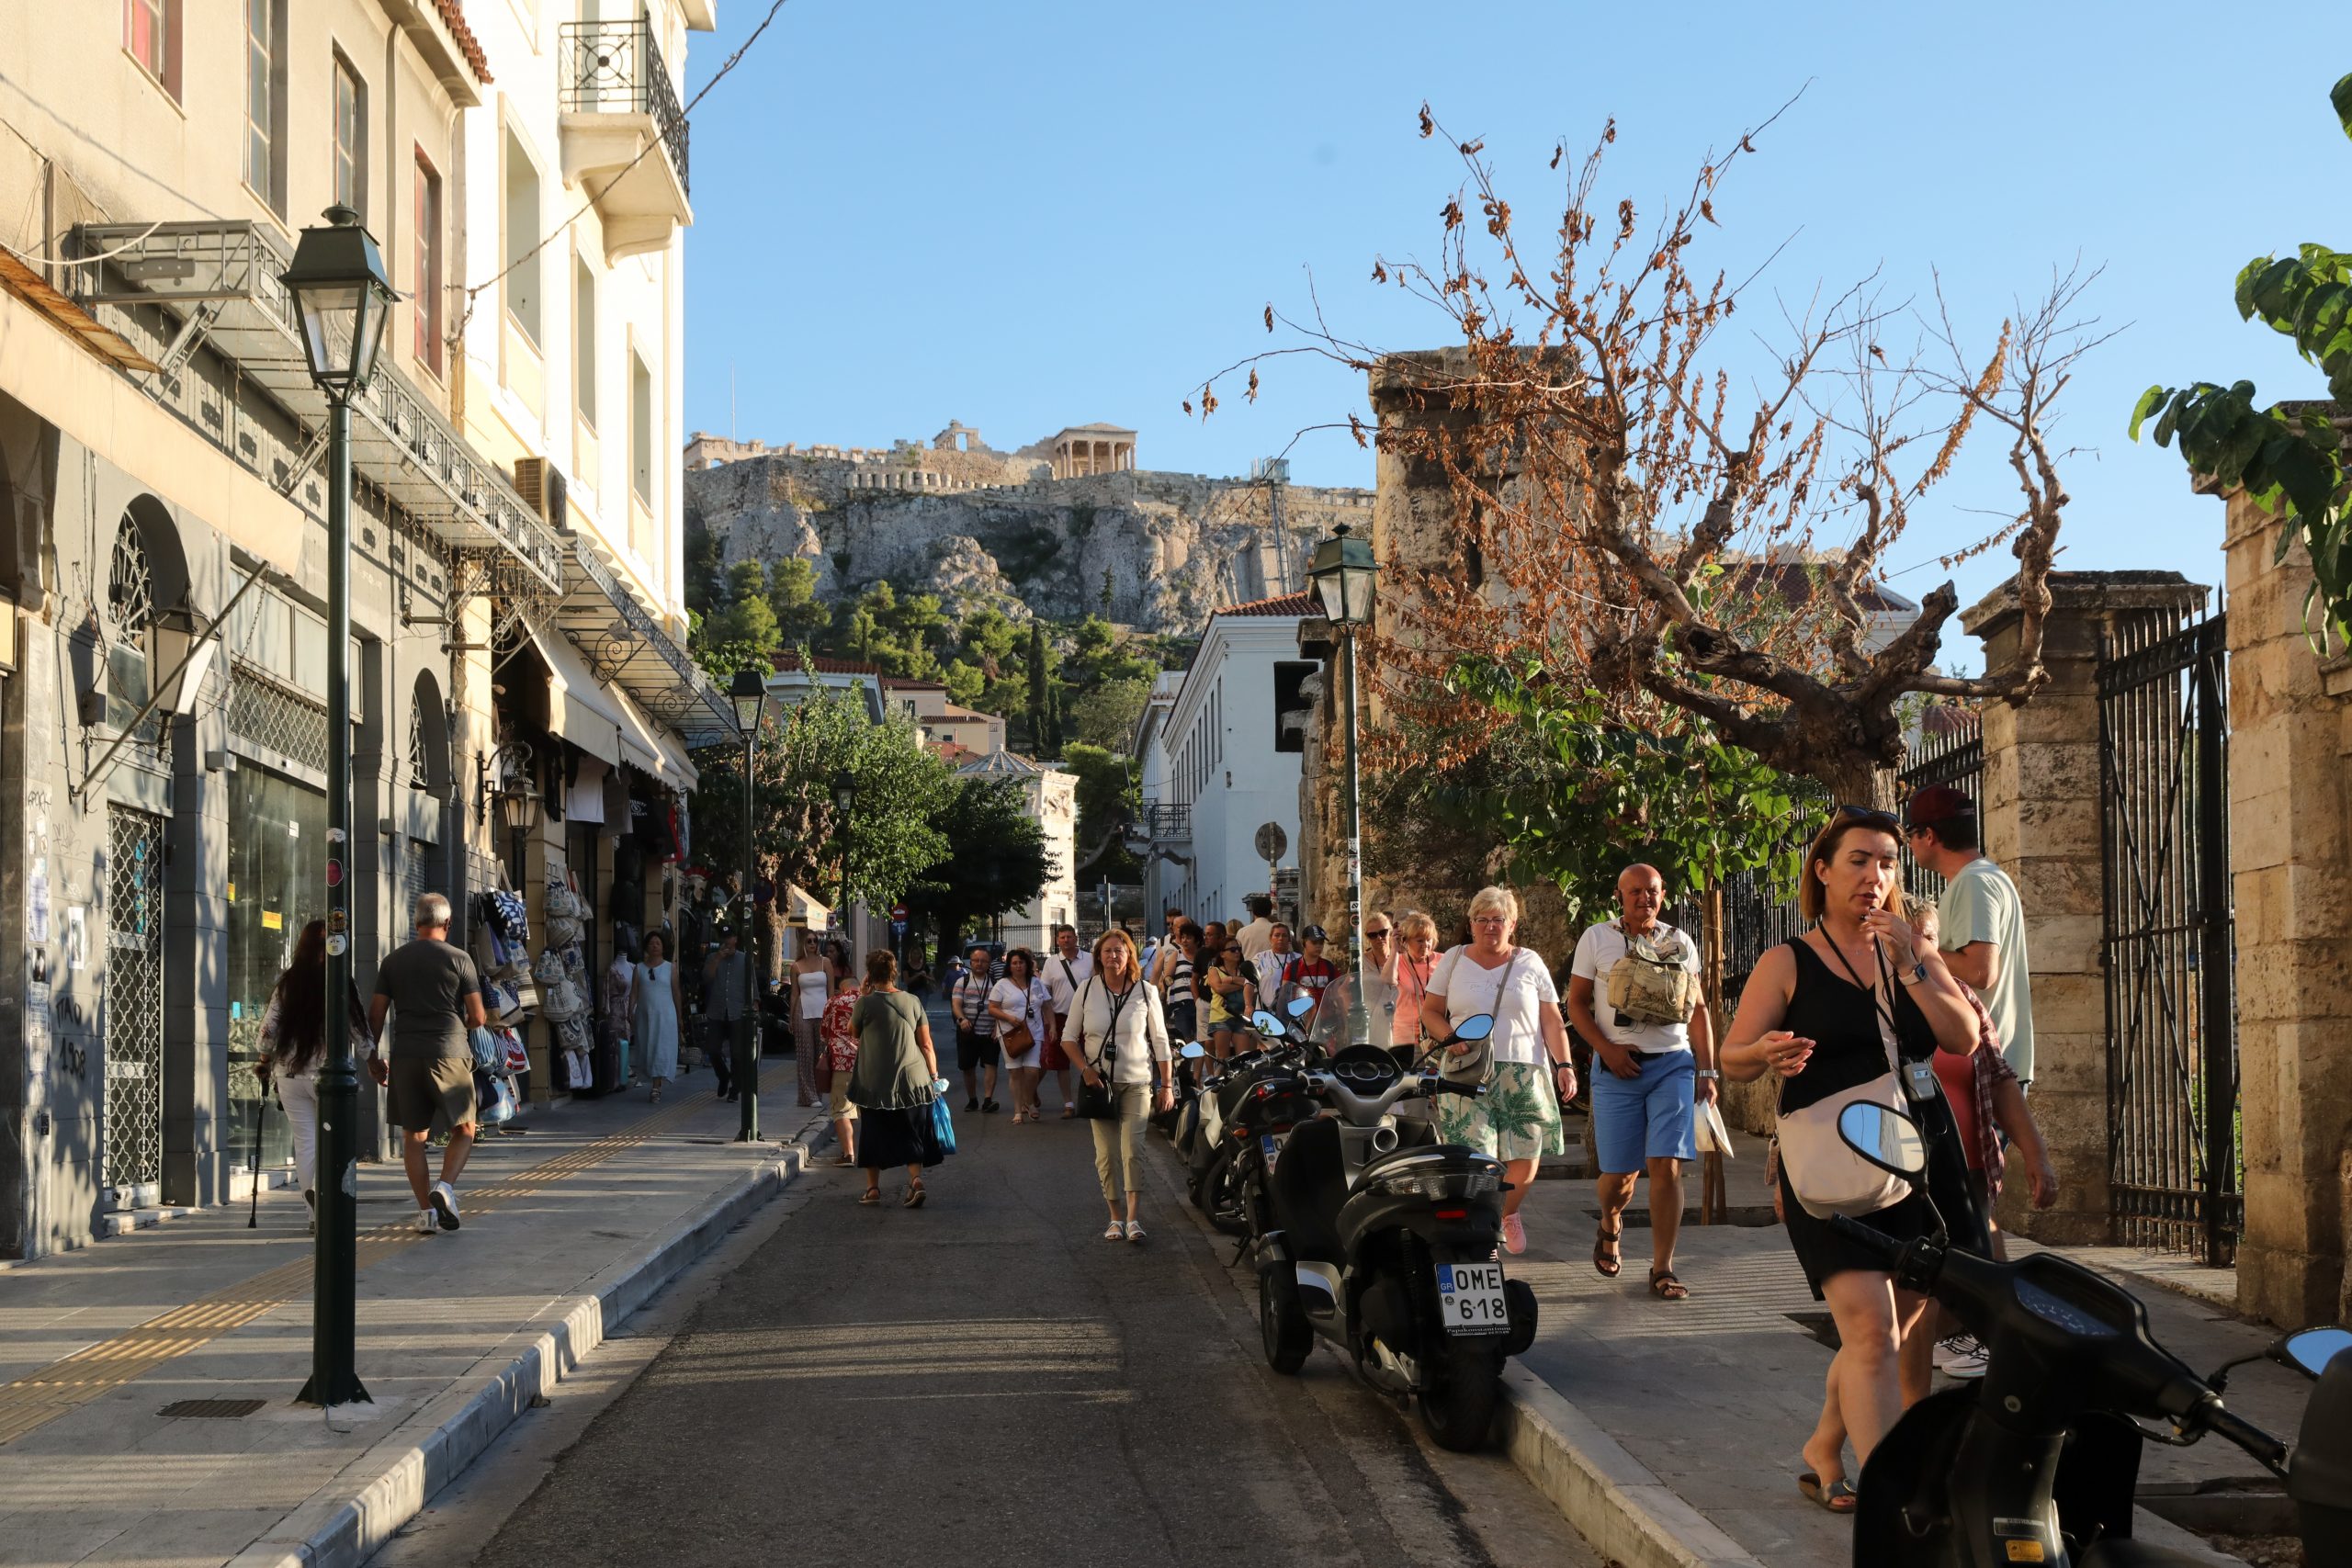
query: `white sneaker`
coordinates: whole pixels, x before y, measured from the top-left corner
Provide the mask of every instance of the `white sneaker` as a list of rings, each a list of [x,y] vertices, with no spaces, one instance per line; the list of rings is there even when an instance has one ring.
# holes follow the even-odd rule
[[[1939,1342],[1931,1357],[1935,1370],[1956,1379],[1973,1379],[1984,1376],[1987,1370],[1987,1354],[1981,1342],[1972,1335],[1962,1332]]]
[[[435,1182],[432,1187],[429,1193],[431,1204],[438,1218],[441,1229],[454,1232],[461,1228],[454,1188],[447,1180]]]
[[[418,1210],[415,1227],[420,1233],[428,1234],[437,1233],[440,1227],[436,1213],[432,1208]]]

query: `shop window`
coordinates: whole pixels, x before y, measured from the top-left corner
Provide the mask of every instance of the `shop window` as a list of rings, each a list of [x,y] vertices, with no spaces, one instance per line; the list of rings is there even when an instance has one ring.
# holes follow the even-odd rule
[[[127,512],[119,523],[110,562],[107,604],[107,658],[106,723],[118,731],[127,728],[151,697],[150,641],[154,617],[154,592],[153,572],[138,524]]]

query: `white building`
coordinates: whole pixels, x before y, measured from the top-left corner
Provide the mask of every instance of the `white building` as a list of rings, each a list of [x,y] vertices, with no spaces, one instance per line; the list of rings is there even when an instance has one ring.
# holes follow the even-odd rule
[[[1136,730],[1146,828],[1150,839],[1146,876],[1147,912],[1156,930],[1168,903],[1200,922],[1242,914],[1247,897],[1269,890],[1269,866],[1254,847],[1258,829],[1270,822],[1281,829],[1287,846],[1281,864],[1296,865],[1303,733],[1279,731],[1276,710],[1304,707],[1297,688],[1317,667],[1297,656],[1297,626],[1320,612],[1310,594],[1291,594],[1229,606],[1215,612],[1185,671],[1157,685]]]
[[[1074,870],[1077,777],[1000,749],[957,769],[957,776],[1010,780],[1021,788],[1032,816],[1041,824],[1048,863],[1047,880],[1033,899],[1000,923],[1001,938],[1010,946],[1026,946],[1040,953],[1048,949],[1055,926],[1076,923],[1077,902]]]

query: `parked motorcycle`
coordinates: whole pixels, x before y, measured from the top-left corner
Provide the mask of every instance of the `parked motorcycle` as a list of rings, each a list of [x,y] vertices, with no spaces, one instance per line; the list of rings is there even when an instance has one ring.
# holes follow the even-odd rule
[[[1292,1073],[1306,1066],[1306,1048],[1288,1039],[1285,1025],[1273,1013],[1261,1010],[1251,1016],[1250,1048],[1227,1059],[1216,1075],[1204,1080],[1189,1138],[1180,1122],[1180,1149],[1187,1158],[1189,1195],[1221,1232],[1238,1236],[1250,1232],[1244,1202],[1246,1171],[1240,1161],[1248,1146],[1236,1119],[1254,1087],[1269,1077]],[[1192,1044],[1182,1054],[1197,1067],[1208,1065],[1202,1048]]]
[[[2290,1463],[2286,1445],[2228,1410],[2221,1398],[2229,1367],[2203,1380],[2154,1341],[2143,1304],[2115,1282],[2049,1251],[2005,1264],[1950,1246],[1939,1218],[1935,1235],[1905,1245],[1842,1215],[1830,1223],[1882,1258],[1900,1286],[1941,1301],[1989,1348],[1988,1371],[1978,1383],[1930,1395],[1913,1406],[1872,1451],[1860,1475],[1852,1557],[1857,1568],[1981,1568],[2021,1562],[2078,1568],[2167,1568],[2199,1560],[2131,1540],[2134,1492],[2143,1441],[2186,1446],[2218,1433],[2284,1479],[2298,1507],[2307,1562],[2352,1564],[2352,1331],[2324,1327],[2286,1336],[2268,1353],[2317,1380]],[[1839,1114],[1840,1137],[1862,1157],[1924,1190],[1928,1143],[1917,1122],[1888,1106],[1856,1102]]]
[[[1277,1372],[1296,1373],[1317,1336],[1329,1341],[1374,1387],[1417,1403],[1420,1420],[1435,1440],[1451,1450],[1473,1450],[1486,1441],[1499,1401],[1502,1363],[1532,1344],[1536,1327],[1536,1299],[1524,1281],[1506,1280],[1498,1250],[1504,1183],[1501,1162],[1459,1145],[1403,1144],[1392,1111],[1410,1098],[1483,1091],[1449,1082],[1430,1068],[1408,1073],[1387,1053],[1367,1047],[1342,1051],[1329,1066],[1304,1074],[1308,1091],[1332,1112],[1298,1123],[1272,1157],[1265,1179],[1265,1227],[1256,1246],[1262,1341],[1267,1361]],[[1486,1038],[1493,1020],[1483,1014],[1465,1021],[1448,1044]]]

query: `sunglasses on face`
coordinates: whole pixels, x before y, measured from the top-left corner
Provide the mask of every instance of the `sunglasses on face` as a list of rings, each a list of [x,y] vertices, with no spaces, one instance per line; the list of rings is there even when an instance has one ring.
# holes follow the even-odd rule
[[[1385,928],[1367,930],[1364,933],[1366,940],[1384,939],[1390,935],[1390,931]]]

